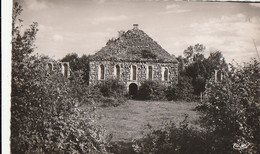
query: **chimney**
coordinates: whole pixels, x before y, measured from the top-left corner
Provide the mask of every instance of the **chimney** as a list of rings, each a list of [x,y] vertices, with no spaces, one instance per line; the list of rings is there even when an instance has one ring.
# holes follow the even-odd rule
[[[138,24],[133,24],[134,28],[132,29],[138,29]]]

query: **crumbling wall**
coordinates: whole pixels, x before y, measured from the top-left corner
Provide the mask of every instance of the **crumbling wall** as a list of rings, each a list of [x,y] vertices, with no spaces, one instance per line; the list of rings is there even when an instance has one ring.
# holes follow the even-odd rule
[[[66,77],[67,78],[69,78],[71,73],[69,62],[55,62],[54,60],[50,60],[47,64],[46,66],[46,70],[50,73],[55,70],[57,70],[62,73],[62,75]]]

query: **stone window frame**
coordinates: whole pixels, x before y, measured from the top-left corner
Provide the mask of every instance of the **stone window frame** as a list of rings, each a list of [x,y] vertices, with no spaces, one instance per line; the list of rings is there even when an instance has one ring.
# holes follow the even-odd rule
[[[153,80],[153,69],[154,69],[153,65],[147,65],[146,74],[146,78],[149,80]],[[149,68],[152,68],[151,73],[151,79],[149,75],[150,74]]]
[[[105,80],[105,65],[104,64],[100,64],[98,68],[98,80]],[[102,68],[101,68],[103,65],[103,76],[102,73]],[[102,77],[103,77],[103,78],[102,79]]]
[[[120,79],[121,77],[121,68],[119,64],[116,64],[114,68],[114,75],[116,79]],[[119,71],[119,75],[118,72],[118,70]],[[119,68],[119,70],[117,69]],[[117,67],[118,65],[118,68]]]
[[[50,72],[52,72],[54,70],[53,65],[54,67],[53,62],[48,62],[46,68],[47,66],[47,70]]]
[[[69,78],[70,76],[70,70],[71,72],[69,62],[59,62],[58,65],[63,76],[66,76],[64,77]]]
[[[162,67],[162,81],[170,81],[169,80],[169,68],[165,67]],[[165,80],[165,72],[167,69],[167,79]]]
[[[222,70],[214,70],[215,72],[215,82],[217,83],[221,83],[223,78],[223,75]]]
[[[65,77],[69,77],[69,65],[66,63],[61,64],[63,65],[63,74]]]
[[[130,80],[133,81],[137,81],[137,66],[132,64],[131,67],[130,76]],[[135,80],[134,78],[133,67],[135,67]]]

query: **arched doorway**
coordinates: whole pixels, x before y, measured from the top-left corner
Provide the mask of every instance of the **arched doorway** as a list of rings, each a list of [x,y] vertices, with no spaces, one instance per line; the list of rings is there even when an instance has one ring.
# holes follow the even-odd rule
[[[134,96],[136,96],[138,89],[138,88],[137,84],[133,83],[132,82],[129,86],[129,95]]]

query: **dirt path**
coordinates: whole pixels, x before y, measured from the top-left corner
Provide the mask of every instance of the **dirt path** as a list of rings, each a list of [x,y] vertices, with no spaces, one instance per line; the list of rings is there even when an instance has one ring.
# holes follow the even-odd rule
[[[157,101],[140,101],[128,100],[126,103],[116,107],[99,108],[97,111],[100,116],[99,123],[106,127],[108,133],[113,133],[113,141],[117,141],[130,140],[134,138],[139,138],[148,131],[147,123],[153,127],[151,128],[159,128],[162,122],[173,120],[176,124],[182,121],[187,113],[189,116],[188,120],[192,123],[199,118],[195,111],[192,110],[196,107],[196,103],[179,102]]]

